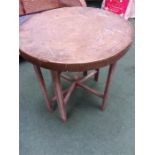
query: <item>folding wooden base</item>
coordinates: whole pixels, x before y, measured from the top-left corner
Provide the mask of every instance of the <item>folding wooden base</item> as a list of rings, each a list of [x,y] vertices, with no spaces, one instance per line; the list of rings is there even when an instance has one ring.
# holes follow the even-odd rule
[[[83,72],[83,76],[82,77],[77,75],[72,78],[58,71],[52,71],[51,69],[51,75],[53,82],[55,94],[51,99],[49,98],[45,83],[41,70],[39,66],[34,65],[34,69],[36,74],[36,76],[40,84],[41,89],[45,99],[48,110],[51,112],[53,111],[53,102],[56,101],[57,101],[58,106],[62,121],[64,122],[68,119],[67,118],[65,107],[70,96],[74,90],[78,87],[80,87],[93,94],[101,98],[102,98],[102,103],[100,107],[101,110],[104,110],[106,106],[106,103],[108,96],[109,87],[111,82],[114,69],[116,65],[117,64],[111,64],[109,67],[109,69],[105,87],[104,92],[100,92],[91,88],[83,83],[91,78],[94,78],[95,81],[97,81],[99,76],[99,69],[94,70],[88,74],[88,72],[87,71]],[[61,78],[71,82],[71,84],[69,88],[65,90],[62,90],[61,83]]]

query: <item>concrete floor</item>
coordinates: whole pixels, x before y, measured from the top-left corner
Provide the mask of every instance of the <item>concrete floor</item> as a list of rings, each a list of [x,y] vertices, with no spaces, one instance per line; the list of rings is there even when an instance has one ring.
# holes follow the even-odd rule
[[[118,62],[110,90],[108,105],[105,111],[101,112],[98,107],[101,103],[101,99],[80,89],[76,90],[71,97],[68,104],[67,110],[69,118],[66,124],[62,123],[59,118],[58,109],[53,113],[49,113],[46,108],[45,104],[38,82],[35,77],[32,65],[26,62],[20,62],[19,72],[20,76],[20,82],[19,80],[20,90],[19,94],[20,98],[20,155],[134,155],[134,98],[135,62],[134,41],[127,54]],[[92,81],[86,82],[92,87],[103,90],[104,83],[106,76],[107,68],[102,69],[98,84]],[[53,94],[52,88],[52,84],[49,72],[47,70],[43,70],[49,91]],[[68,83],[63,82],[64,87],[68,87]],[[133,25],[134,25],[134,20],[130,20]]]

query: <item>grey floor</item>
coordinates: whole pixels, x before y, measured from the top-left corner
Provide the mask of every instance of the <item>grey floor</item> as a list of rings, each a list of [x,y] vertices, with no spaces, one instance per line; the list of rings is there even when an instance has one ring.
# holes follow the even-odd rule
[[[105,111],[101,112],[98,107],[101,103],[101,99],[91,94],[90,94],[79,88],[74,92],[69,101],[67,109],[68,115],[68,120],[65,124],[60,121],[58,110],[53,113],[49,113],[46,108],[45,104],[38,82],[35,77],[32,65],[24,61],[20,62],[19,72],[20,76],[19,84],[20,88],[19,97],[20,95],[20,155],[134,155],[134,86],[135,62],[134,41],[127,54],[118,62],[110,90],[108,105]],[[90,86],[103,91],[104,82],[106,77],[107,68],[102,69],[98,83],[91,81],[87,82]],[[47,70],[43,70],[49,91],[53,94],[51,78],[49,73]],[[63,86],[66,87],[70,84],[63,82]],[[129,21],[134,25],[134,19]]]

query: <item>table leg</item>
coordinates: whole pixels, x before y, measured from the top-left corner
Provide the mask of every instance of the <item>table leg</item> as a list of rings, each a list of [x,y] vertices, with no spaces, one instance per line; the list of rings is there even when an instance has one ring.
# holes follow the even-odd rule
[[[113,65],[112,63],[109,67],[108,75],[107,78],[105,87],[104,91],[103,100],[101,107],[101,110],[104,110],[106,106],[106,102],[108,97],[109,88],[112,80],[112,78],[116,64],[115,62]]]
[[[97,73],[95,75],[94,80],[97,82],[99,78],[99,69],[95,69],[97,70]]]
[[[35,65],[32,66],[34,66],[34,70],[36,74],[36,76],[40,84],[41,90],[43,94],[47,107],[50,112],[53,111],[52,106],[49,99],[48,94],[45,83],[41,70],[39,66]]]
[[[53,82],[55,93],[57,97],[57,101],[59,109],[59,110],[61,117],[62,121],[65,122],[66,122],[67,118],[65,109],[64,105],[65,107],[64,102],[64,98],[62,92],[61,84],[60,77],[60,73],[57,71],[51,71],[51,75],[52,75]]]
[[[87,76],[88,72],[86,71],[84,71],[83,74],[83,76]]]

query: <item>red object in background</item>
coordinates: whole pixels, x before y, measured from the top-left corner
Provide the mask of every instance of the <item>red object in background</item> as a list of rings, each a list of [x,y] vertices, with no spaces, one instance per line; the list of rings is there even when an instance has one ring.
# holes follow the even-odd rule
[[[105,2],[104,9],[110,11],[111,11],[118,14],[123,15],[124,15],[127,9],[128,4],[129,2],[129,0],[105,0]]]

